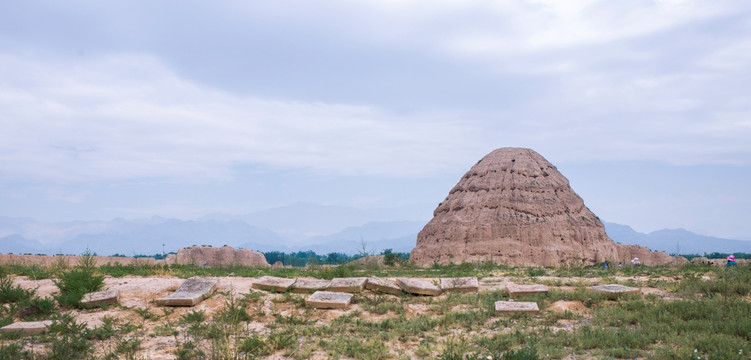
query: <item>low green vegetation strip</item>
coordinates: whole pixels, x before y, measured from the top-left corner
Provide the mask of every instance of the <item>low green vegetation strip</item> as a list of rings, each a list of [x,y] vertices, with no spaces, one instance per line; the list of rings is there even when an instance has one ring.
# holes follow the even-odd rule
[[[53,320],[48,333],[24,339],[9,333],[0,338],[0,359],[148,359],[144,343],[151,338],[169,338],[175,346],[172,355],[178,359],[259,359],[272,356],[301,359],[316,357],[366,359],[561,359],[570,356],[603,359],[751,359],[751,267],[721,268],[699,266],[669,267],[627,267],[619,270],[594,267],[548,269],[512,268],[490,264],[439,266],[423,269],[396,262],[392,265],[371,264],[285,268],[199,268],[187,266],[112,265],[95,268],[85,256],[76,266],[28,267],[17,265],[0,267],[0,325],[16,321]],[[452,293],[436,297],[366,293],[355,295],[351,310],[341,313],[305,308],[304,296],[290,293],[276,294],[254,291],[243,293],[226,292],[213,295],[222,301],[219,309],[210,313],[199,310],[163,308],[131,308],[120,306],[116,310],[130,314],[130,322],[105,316],[98,327],[88,330],[75,318],[81,311],[79,294],[100,289],[104,276],[230,276],[254,277],[268,275],[287,277],[309,276],[324,279],[353,276],[405,276],[425,278],[476,276],[480,278],[507,277],[520,282],[567,286],[550,290],[547,294],[519,297],[517,301],[534,301],[544,310],[537,314],[495,314],[494,302],[511,299],[503,288],[467,294]],[[590,283],[618,282],[635,286],[651,286],[660,291],[649,294],[614,295],[594,293],[585,288]],[[13,277],[51,278],[61,291],[54,299],[37,297],[36,291],[14,286]],[[579,302],[585,310],[555,312],[545,310],[558,301]]]

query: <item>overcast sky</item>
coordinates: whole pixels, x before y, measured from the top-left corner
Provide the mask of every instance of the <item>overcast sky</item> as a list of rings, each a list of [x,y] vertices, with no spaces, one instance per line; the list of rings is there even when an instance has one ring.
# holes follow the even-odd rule
[[[681,227],[708,235],[751,239],[751,1],[612,0],[442,1],[377,0],[373,1],[0,1],[0,216],[31,217],[42,220],[133,218],[157,215],[189,219],[215,212],[238,214],[300,201],[365,208],[383,208],[409,220],[426,220],[465,171],[491,150],[512,145],[533,148],[558,167],[592,210],[604,220],[631,225],[639,231]]]

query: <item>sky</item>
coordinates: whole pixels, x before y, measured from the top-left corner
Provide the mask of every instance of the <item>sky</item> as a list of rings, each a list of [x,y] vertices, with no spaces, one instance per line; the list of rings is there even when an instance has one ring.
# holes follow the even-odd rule
[[[604,221],[628,224],[642,233],[665,228],[682,228],[708,235],[751,240],[751,3],[743,1],[643,0],[630,1],[558,0],[461,1],[393,0],[361,1],[31,1],[0,1],[0,216],[29,217],[44,221],[83,220],[160,216],[190,219],[216,212],[239,214],[300,202],[384,210],[410,220],[426,220],[465,171],[493,149],[510,146],[532,148],[556,165],[589,207]]]

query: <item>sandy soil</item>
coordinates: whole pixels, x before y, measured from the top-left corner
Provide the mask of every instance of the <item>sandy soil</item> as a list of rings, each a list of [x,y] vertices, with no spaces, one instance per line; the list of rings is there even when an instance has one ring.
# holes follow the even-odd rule
[[[185,279],[167,276],[126,276],[121,278],[107,277],[104,282],[105,289],[116,289],[120,291],[120,307],[110,307],[105,309],[73,310],[79,322],[85,322],[90,329],[102,325],[104,317],[114,318],[121,324],[128,323],[144,326],[139,332],[146,334],[154,334],[156,328],[168,321],[176,324],[181,316],[191,311],[205,311],[208,317],[222,309],[231,293],[244,294],[253,291],[252,286],[258,278],[240,277],[220,277],[218,287],[215,294],[194,307],[180,307],[174,308],[157,306],[152,300],[167,295],[176,290]],[[318,323],[323,324],[354,311],[362,311],[362,316],[368,319],[377,319],[390,316],[373,314],[363,310],[358,304],[353,304],[346,310],[313,310],[300,308],[288,301],[274,302],[284,294],[264,293],[263,302],[248,311],[256,314],[265,313],[247,324],[248,333],[265,334],[271,332],[265,325],[274,321],[273,314],[303,316],[307,316]],[[173,352],[177,347],[174,336],[142,336],[141,356],[150,359],[175,359]],[[58,292],[57,288],[51,280],[31,280],[26,277],[19,276],[14,278],[14,283],[24,288],[35,289],[40,296],[51,296]],[[487,277],[480,280],[480,291],[503,290],[508,283],[530,283],[531,279],[521,279],[517,277],[500,277]],[[588,317],[590,311],[579,301],[559,301],[543,311],[568,311]],[[579,278],[537,277],[534,281],[553,283],[574,284],[586,286],[603,280],[598,278]],[[406,305],[405,309],[408,317],[431,313],[431,305],[418,301]],[[556,330],[571,331],[582,324],[574,321],[561,321]],[[641,289],[644,294],[655,294],[666,299],[667,293],[660,289],[645,287]],[[622,277],[618,281],[630,281],[645,282],[650,278],[644,277]],[[160,318],[147,320],[137,312],[147,310]],[[115,343],[103,341],[97,351],[101,354]],[[575,290],[577,286],[550,286],[560,290]],[[322,353],[315,353],[312,359],[327,359],[326,355]],[[393,297],[394,301],[398,298],[390,295],[383,295],[387,301]],[[283,356],[275,355],[269,358],[283,359]],[[422,280],[433,281],[438,280],[425,278]]]

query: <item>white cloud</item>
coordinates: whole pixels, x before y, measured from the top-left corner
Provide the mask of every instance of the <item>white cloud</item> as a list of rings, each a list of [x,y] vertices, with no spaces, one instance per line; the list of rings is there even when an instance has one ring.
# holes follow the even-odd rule
[[[29,79],[20,76],[0,85],[0,108],[5,109],[0,121],[5,129],[0,135],[0,164],[6,176],[80,181],[85,180],[111,180],[137,178],[226,179],[232,176],[232,166],[258,162],[273,167],[295,167],[344,174],[412,176],[440,172],[474,147],[469,140],[479,131],[466,123],[440,120],[440,116],[398,115],[368,106],[283,101],[242,96],[202,87],[177,76],[157,60],[147,56],[123,56],[99,58],[81,63],[70,63],[7,56],[0,58],[0,67],[22,74],[37,74]],[[445,161],[431,161],[436,155]]]

